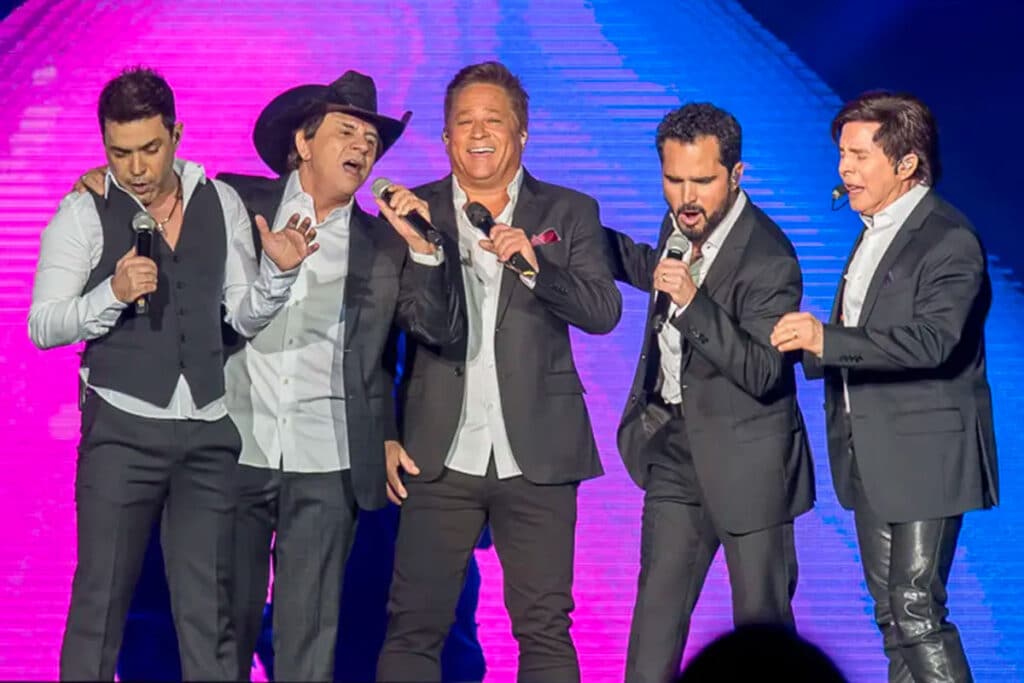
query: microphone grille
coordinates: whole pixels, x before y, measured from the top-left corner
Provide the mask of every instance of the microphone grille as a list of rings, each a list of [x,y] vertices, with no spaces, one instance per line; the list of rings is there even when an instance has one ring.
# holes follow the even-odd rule
[[[466,216],[475,227],[481,228],[481,223],[486,223],[491,216],[489,210],[479,202],[470,202],[465,208]]]
[[[835,186],[831,192],[831,196],[833,200],[837,200],[849,193],[848,188],[842,183]]]
[[[146,231],[155,231],[157,228],[157,224],[154,218],[145,210],[141,210],[134,215],[131,223],[133,230],[137,232]]]
[[[372,183],[371,190],[374,196],[381,199],[383,194],[393,183],[388,179],[384,177],[379,177]]]
[[[673,231],[670,235],[667,241],[666,246],[669,251],[673,250],[677,250],[685,254],[686,250],[690,247],[690,242],[686,237],[677,231]]]

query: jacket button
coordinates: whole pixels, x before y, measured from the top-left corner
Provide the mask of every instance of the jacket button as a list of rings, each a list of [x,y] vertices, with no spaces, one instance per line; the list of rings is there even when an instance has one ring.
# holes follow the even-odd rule
[[[180,289],[184,289],[185,285],[186,284],[182,281],[178,281],[176,284],[177,289],[182,290]]]
[[[456,376],[462,377],[464,374],[464,367],[462,366],[456,366],[454,370]]]

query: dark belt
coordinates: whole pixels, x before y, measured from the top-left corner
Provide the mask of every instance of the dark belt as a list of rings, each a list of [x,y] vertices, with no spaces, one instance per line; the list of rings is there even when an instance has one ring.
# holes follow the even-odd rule
[[[650,393],[648,403],[657,405],[664,409],[674,418],[682,418],[683,414],[682,403],[667,403],[660,393]]]

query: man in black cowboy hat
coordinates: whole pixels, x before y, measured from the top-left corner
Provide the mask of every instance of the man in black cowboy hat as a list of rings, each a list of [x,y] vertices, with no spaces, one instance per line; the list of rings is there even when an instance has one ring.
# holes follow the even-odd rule
[[[278,95],[261,113],[254,130],[255,149],[279,179],[222,175],[240,193],[256,225],[284,226],[293,214],[311,218],[319,234],[319,256],[304,264],[284,312],[260,335],[250,340],[225,362],[229,410],[242,435],[235,536],[235,607],[240,679],[248,677],[267,593],[271,536],[275,532],[274,622],[275,674],[279,680],[331,680],[344,564],[353,538],[357,510],[382,508],[387,502],[387,470],[394,472],[404,454],[398,446],[390,377],[382,358],[393,322],[425,344],[448,344],[462,334],[458,299],[447,281],[441,252],[401,218],[409,209],[396,203],[397,211],[377,200],[387,222],[363,212],[353,198],[376,162],[402,134],[411,112],[397,120],[378,114],[374,81],[350,70],[330,85],[302,85]]]

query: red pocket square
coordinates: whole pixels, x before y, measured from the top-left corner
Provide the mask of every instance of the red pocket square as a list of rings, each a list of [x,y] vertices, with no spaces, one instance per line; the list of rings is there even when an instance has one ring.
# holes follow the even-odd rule
[[[543,232],[531,238],[531,245],[535,247],[547,244],[555,243],[560,241],[560,237],[556,231],[551,227]]]

